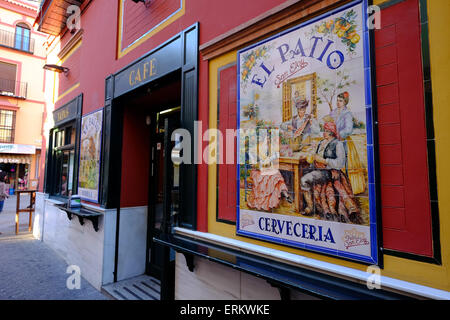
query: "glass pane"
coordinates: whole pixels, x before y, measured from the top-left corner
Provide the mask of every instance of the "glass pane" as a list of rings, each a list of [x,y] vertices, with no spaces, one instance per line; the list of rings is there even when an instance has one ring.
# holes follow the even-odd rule
[[[62,156],[60,151],[57,151],[55,155],[55,180],[56,184],[55,189],[55,194],[61,194],[61,178],[62,160]],[[56,134],[55,137],[56,139]]]
[[[156,144],[155,153],[155,157],[156,161],[155,162],[156,168],[153,169],[156,170],[157,182],[156,186],[157,190],[155,210],[155,221],[154,228],[160,229],[162,224],[163,218],[163,209],[164,191],[163,186],[164,188],[164,178],[163,174],[164,170],[164,146],[162,136],[159,136],[158,142]]]
[[[76,129],[74,128],[71,129],[70,140],[70,144],[75,144],[76,138]]]
[[[74,161],[75,157],[74,153],[74,149],[70,151],[69,162],[69,170],[68,174],[69,178],[68,187],[68,195],[72,195],[73,187],[73,181]]]
[[[65,151],[63,154],[61,178],[61,195],[66,196],[68,196],[68,191],[69,193],[68,187],[68,183],[69,163],[69,151]]]
[[[2,113],[4,112],[5,118],[4,123],[2,120],[1,122],[2,126],[3,124],[8,127],[12,127],[13,125],[13,111],[4,111]]]
[[[23,37],[23,45],[22,49],[28,51],[29,51],[30,39],[30,30],[28,29],[23,29],[24,36]]]
[[[64,145],[65,136],[65,132],[63,131],[58,132],[60,133],[59,140],[59,144],[57,145],[62,146]]]
[[[53,132],[53,147],[56,148],[57,146],[57,145],[58,137],[57,139],[58,134],[57,132]]]
[[[61,142],[62,138],[62,133],[63,132],[59,131],[55,133],[55,147],[60,147],[62,146]]]
[[[22,48],[22,33],[23,29],[20,27],[16,27],[15,42],[15,48],[20,49]]]
[[[71,131],[71,127],[69,127],[64,130],[65,132],[65,136],[64,145],[69,145],[71,141],[69,140],[71,140],[71,136],[72,132]]]

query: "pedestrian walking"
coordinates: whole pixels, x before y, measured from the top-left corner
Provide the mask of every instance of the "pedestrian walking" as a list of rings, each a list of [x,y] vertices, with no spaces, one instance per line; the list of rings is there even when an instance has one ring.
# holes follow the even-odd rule
[[[5,199],[9,197],[9,195],[7,192],[7,188],[5,182],[6,174],[7,173],[2,171],[1,173],[0,171],[0,215],[3,210],[4,203]],[[1,235],[1,231],[0,233]]]

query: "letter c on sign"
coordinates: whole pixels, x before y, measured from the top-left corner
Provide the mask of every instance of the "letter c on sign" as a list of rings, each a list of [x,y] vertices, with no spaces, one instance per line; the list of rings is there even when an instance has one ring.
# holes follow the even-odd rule
[[[134,76],[132,75],[136,72],[133,70],[132,70],[129,75],[129,82],[130,86],[132,86],[136,83],[134,81],[133,83]]]
[[[264,219],[262,216],[259,220],[259,228],[264,231],[265,229],[263,227],[262,222]]]

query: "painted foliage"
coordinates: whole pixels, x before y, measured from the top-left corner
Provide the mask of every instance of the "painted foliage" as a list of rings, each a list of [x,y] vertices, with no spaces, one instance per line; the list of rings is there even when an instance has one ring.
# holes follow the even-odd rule
[[[82,120],[81,131],[80,158],[79,183],[78,194],[84,199],[96,202],[98,201],[98,196],[100,173],[101,142],[102,132],[103,110],[98,111],[84,116]]]
[[[239,136],[239,210],[237,228],[239,234],[368,262],[377,262],[377,251],[373,180],[373,156],[371,112],[370,64],[364,8],[366,2],[358,1],[307,23],[238,52],[239,68],[238,72]]]

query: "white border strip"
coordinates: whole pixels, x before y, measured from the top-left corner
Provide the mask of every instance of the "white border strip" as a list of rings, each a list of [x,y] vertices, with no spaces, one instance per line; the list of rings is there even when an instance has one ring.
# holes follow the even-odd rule
[[[216,235],[187,229],[176,227],[174,229],[175,233],[184,235],[201,240],[211,241],[220,244],[242,251],[266,256],[291,263],[322,271],[342,277],[350,278],[364,284],[372,274],[362,271],[302,256],[256,245],[245,242]],[[429,287],[413,283],[384,276],[380,276],[381,284],[383,287],[427,298],[441,300],[450,300],[450,292]]]

